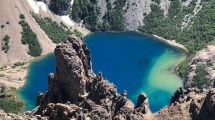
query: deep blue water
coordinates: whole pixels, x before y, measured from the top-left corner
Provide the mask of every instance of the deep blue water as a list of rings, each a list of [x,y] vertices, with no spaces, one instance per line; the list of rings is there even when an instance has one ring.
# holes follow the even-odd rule
[[[48,84],[48,74],[55,71],[55,57],[53,53],[52,53],[33,61],[29,66],[28,71],[28,73],[26,77],[26,81],[24,86],[18,91],[19,96],[23,99],[26,105],[26,110],[32,110],[36,105],[36,99],[39,92],[43,92],[47,90]]]
[[[158,110],[166,105],[168,105],[172,94],[181,84],[180,79],[177,75],[173,74],[174,73],[169,74],[171,72],[170,68],[177,64],[183,55],[181,52],[171,47],[170,46],[151,37],[137,33],[130,32],[114,33],[103,32],[98,32],[85,37],[85,41],[87,45],[91,52],[92,57],[93,71],[96,73],[102,71],[104,77],[115,84],[118,89],[119,94],[125,89],[128,93],[128,97],[136,104],[138,94],[143,90],[148,95],[151,109],[154,112]],[[27,105],[27,111],[35,107],[36,99],[38,92],[44,92],[47,88],[47,77],[50,72],[54,72],[55,68],[55,59],[53,54],[44,57],[31,63],[29,67],[29,71],[26,83],[23,88],[21,88],[19,93],[26,103]],[[161,85],[166,83],[165,79],[174,79],[171,88]],[[168,74],[165,73],[160,76],[158,70],[163,71],[169,71]]]

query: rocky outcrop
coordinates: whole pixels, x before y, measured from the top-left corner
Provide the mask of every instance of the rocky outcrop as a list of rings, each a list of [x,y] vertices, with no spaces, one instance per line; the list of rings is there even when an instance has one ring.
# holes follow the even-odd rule
[[[194,88],[190,88],[186,90],[184,90],[181,88],[179,88],[175,93],[172,98],[170,106],[164,108],[160,111],[154,114],[155,119],[164,120],[208,120],[214,120],[215,118],[215,113],[214,115],[215,109],[215,105],[214,107],[215,100],[214,98],[215,94],[215,90],[214,88],[209,90],[203,89],[202,90]]]
[[[90,52],[87,48],[85,43],[80,40],[73,38],[69,38],[68,41],[56,47],[55,51],[57,67],[56,65],[56,73],[51,73],[48,78],[49,78],[48,84],[49,84],[48,90],[43,94],[39,94],[37,104],[39,107],[36,113],[44,117],[48,117],[50,119],[58,118],[61,119],[94,119],[112,119],[116,120],[129,119],[137,119],[144,120],[146,115],[148,118],[151,114],[148,103],[148,99],[144,93],[140,94],[137,106],[135,107],[131,100],[127,99],[127,93],[128,92],[124,91],[121,96],[117,91],[116,86],[111,83],[104,78],[103,78],[101,72],[96,75],[92,72]]]
[[[92,70],[90,52],[87,48],[85,43],[78,39],[73,38],[69,38],[66,42],[56,47],[55,52],[57,65],[55,73],[51,73],[48,78],[48,89],[45,93],[41,93],[38,95],[37,104],[39,106],[32,111],[24,113],[23,115],[18,115],[6,113],[0,111],[0,119],[36,119],[45,120],[50,119],[61,120],[59,119],[68,120],[72,119],[77,120],[101,120],[99,119],[108,120],[215,120],[215,87],[209,90],[205,89],[189,88],[186,90],[179,88],[173,95],[169,106],[164,107],[162,110],[156,113],[152,114],[149,107],[149,102],[145,93],[140,93],[136,106],[132,101],[127,98],[127,92],[125,91],[121,94],[117,93],[117,87],[104,78],[102,77],[102,73],[94,74]]]

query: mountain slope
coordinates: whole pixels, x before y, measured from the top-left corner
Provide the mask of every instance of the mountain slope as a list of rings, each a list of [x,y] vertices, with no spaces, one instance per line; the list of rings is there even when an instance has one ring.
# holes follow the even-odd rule
[[[35,32],[38,38],[40,45],[42,48],[42,54],[45,54],[51,52],[55,48],[55,44],[52,43],[52,42],[47,36],[36,22],[29,12],[31,8],[27,2],[26,0],[10,0],[4,1],[6,0],[1,0],[0,8],[1,10],[0,17],[0,21],[1,25],[5,24],[5,28],[1,28],[1,32],[0,36],[1,38],[0,42],[2,45],[2,39],[7,33],[10,37],[9,44],[10,47],[8,52],[6,54],[5,52],[1,50],[0,53],[0,66],[1,66],[9,62],[25,61],[30,59],[30,57],[27,53],[28,49],[28,47],[22,44],[21,41],[21,35],[22,29],[20,25],[18,24],[20,20],[19,15],[22,14],[25,16],[26,23],[27,22],[30,26],[34,33]],[[6,24],[7,20],[10,24]]]

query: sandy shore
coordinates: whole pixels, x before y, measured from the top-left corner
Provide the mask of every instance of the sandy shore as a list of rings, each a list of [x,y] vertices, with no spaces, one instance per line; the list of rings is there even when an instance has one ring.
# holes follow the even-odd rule
[[[157,38],[162,41],[172,46],[182,49],[188,53],[188,52],[187,48],[183,45],[179,43],[178,43],[174,40],[169,40],[156,35],[151,35],[156,38]]]

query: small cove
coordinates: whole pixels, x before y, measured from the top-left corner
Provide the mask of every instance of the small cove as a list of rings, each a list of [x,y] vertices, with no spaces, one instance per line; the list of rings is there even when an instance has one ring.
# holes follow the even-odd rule
[[[93,69],[95,73],[102,71],[104,77],[115,84],[118,89],[119,94],[125,89],[128,93],[128,97],[135,103],[140,92],[145,92],[149,98],[150,107],[153,113],[157,111],[166,105],[168,105],[171,97],[175,90],[182,85],[181,79],[176,75],[174,70],[179,63],[185,59],[185,55],[182,51],[168,45],[152,37],[138,33],[132,32],[96,32],[85,37],[84,39],[87,45],[91,52]],[[55,68],[55,61],[54,54],[50,54],[32,62],[29,67],[28,74],[26,78],[26,84],[18,91],[21,97],[27,105],[27,110],[31,110],[35,107],[36,99],[38,92],[44,92],[47,88],[47,77],[50,72],[54,72]]]

